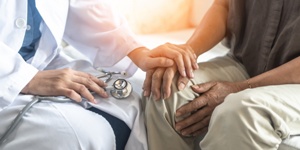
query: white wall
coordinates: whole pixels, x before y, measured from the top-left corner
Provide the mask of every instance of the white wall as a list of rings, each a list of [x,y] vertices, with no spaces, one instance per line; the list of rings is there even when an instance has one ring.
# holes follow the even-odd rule
[[[139,34],[156,33],[166,32],[171,31],[183,29],[193,27],[198,24],[207,10],[212,4],[213,0],[110,0],[116,7],[120,12],[124,14],[128,20],[129,24],[132,28],[134,32]]]
[[[205,14],[206,12],[212,4],[214,0],[193,0],[192,8],[191,21],[191,25],[193,26],[197,26]]]
[[[153,33],[166,32],[186,28],[190,27],[190,21],[191,5],[193,0],[111,0],[113,3],[121,12],[125,14],[127,18],[132,29],[137,33]]]

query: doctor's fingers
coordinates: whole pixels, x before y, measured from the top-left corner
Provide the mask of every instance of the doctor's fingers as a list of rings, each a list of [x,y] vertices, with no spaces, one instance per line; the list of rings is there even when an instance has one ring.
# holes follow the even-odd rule
[[[96,93],[102,97],[103,97],[107,98],[108,96],[108,95],[104,89],[104,88],[106,85],[104,82],[104,81],[97,79],[97,78],[93,80],[92,77],[88,77],[78,76],[77,77],[73,79],[73,83],[74,82],[78,83],[82,85],[86,88],[91,92],[91,91]]]
[[[189,50],[186,50],[176,45],[170,44],[171,43],[167,43],[165,44],[160,46],[152,50],[152,56],[157,57],[166,57],[171,59],[174,60],[178,68],[180,74],[185,77],[186,76],[190,77],[191,79],[193,76],[193,69],[191,65],[192,64],[196,62],[195,57]]]
[[[196,54],[195,54],[193,49],[187,44],[184,44],[180,45],[171,45],[171,48],[172,46],[175,50],[177,47],[177,50],[181,52],[184,58],[185,66],[186,70],[190,71],[188,72],[186,73],[189,73],[188,77],[193,78],[193,73],[192,71],[197,69],[199,68],[197,62],[197,58]],[[179,48],[181,49],[178,49]]]
[[[192,78],[194,77],[192,65],[193,64],[195,60],[194,56],[190,54],[190,51],[183,49],[177,45],[169,44],[169,48],[170,47],[172,51],[166,52],[167,54],[165,55],[170,55],[167,57],[174,57],[172,58],[176,63],[177,67],[180,73],[183,77],[187,77]]]
[[[101,80],[94,76],[90,74],[84,72],[76,71],[75,70],[75,75],[79,76],[80,78],[81,76],[81,83],[85,84],[86,85],[90,85],[90,84],[94,85],[94,83],[101,87],[105,87],[108,85],[102,80]]]
[[[93,95],[91,93],[88,89],[87,87],[82,84],[74,82],[70,83],[69,83],[67,87],[61,89],[58,91],[62,93],[59,93],[70,98],[77,102],[81,102],[82,101],[82,97],[86,98],[89,101],[93,103],[97,103],[96,102]]]

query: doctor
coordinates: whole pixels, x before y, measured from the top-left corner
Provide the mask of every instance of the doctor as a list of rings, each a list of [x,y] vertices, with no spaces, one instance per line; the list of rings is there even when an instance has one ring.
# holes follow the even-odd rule
[[[19,111],[36,95],[53,96],[65,96],[75,101],[68,103],[41,102],[35,105],[23,118],[21,123],[2,145],[0,145],[0,149],[11,150],[21,149],[26,150],[45,149],[78,150],[76,149],[96,150],[103,149],[107,150],[120,149],[147,149],[143,119],[140,111],[139,96],[135,93],[125,101],[117,101],[102,89],[107,84],[94,77],[96,73],[95,68],[112,66],[127,56],[142,70],[147,71],[159,66],[166,67],[176,64],[182,76],[192,77],[192,71],[195,64],[195,58],[190,48],[185,48],[167,44],[150,51],[136,41],[133,34],[129,29],[124,18],[110,8],[105,0],[21,0],[1,0],[0,5],[0,62],[1,82],[0,91],[0,138]],[[61,43],[62,39],[86,55],[89,61],[81,61],[71,60],[61,53]],[[88,110],[75,103],[81,102],[84,97],[92,107]],[[133,64],[124,65],[124,69],[133,70]],[[129,127],[129,133],[124,131]],[[90,91],[97,93],[92,95]]]

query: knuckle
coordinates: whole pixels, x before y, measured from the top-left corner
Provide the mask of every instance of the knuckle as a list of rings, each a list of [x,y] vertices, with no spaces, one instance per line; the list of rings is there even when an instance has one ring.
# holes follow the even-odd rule
[[[192,108],[195,110],[200,108],[206,104],[204,102],[200,100],[196,100],[195,102],[194,100],[194,105],[191,106],[195,106]]]
[[[75,91],[71,90],[66,90],[62,93],[66,96],[69,97],[73,97],[75,93]]]
[[[173,58],[178,59],[182,59],[182,54],[180,52],[176,52],[178,53],[175,53],[175,57]]]
[[[89,86],[94,84],[94,81],[90,78],[86,78],[86,85]]]
[[[82,93],[83,92],[87,89],[86,88],[84,85],[79,85],[78,88],[78,92]]]
[[[161,80],[162,78],[161,74],[159,73],[155,73],[154,75],[153,73],[152,80],[158,81],[156,80]]]
[[[61,72],[66,73],[71,73],[73,70],[70,68],[65,68],[61,70],[63,71]]]
[[[168,71],[165,72],[164,75],[163,79],[165,80],[169,80],[173,78],[173,73],[172,72],[168,70]]]

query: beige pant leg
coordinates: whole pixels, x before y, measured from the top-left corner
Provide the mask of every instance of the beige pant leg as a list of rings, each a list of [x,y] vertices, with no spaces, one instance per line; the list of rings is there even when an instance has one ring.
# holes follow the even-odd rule
[[[170,98],[165,100],[154,101],[151,95],[149,98],[143,97],[144,108],[145,114],[145,120],[147,129],[149,150],[190,150],[194,149],[195,145],[194,143],[195,137],[184,137],[178,134],[174,129],[175,123],[179,118],[174,118],[176,109],[185,104],[190,100],[192,100],[198,95],[191,90],[190,85],[195,84],[201,83],[214,80],[231,81],[237,81],[246,79],[248,76],[241,65],[237,63],[228,56],[221,57],[216,58],[208,62],[203,63],[199,63],[199,69],[194,72],[195,77],[183,91],[178,91],[176,86],[177,76],[174,80],[172,86],[172,93]],[[198,143],[196,145],[198,148]]]
[[[277,150],[281,141],[291,135],[300,134],[300,92],[299,94],[300,87],[299,83],[292,85],[287,85],[269,86],[245,90],[238,93],[232,94],[226,97],[225,101],[215,109],[211,118],[210,124],[208,132],[201,143],[202,150]]]

